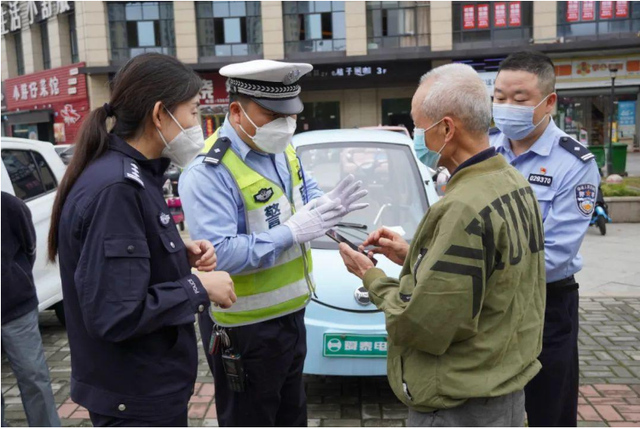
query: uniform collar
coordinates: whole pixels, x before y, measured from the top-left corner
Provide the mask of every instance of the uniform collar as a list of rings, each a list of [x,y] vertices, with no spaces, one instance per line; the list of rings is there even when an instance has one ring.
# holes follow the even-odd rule
[[[244,162],[249,154],[250,153],[254,153],[260,156],[268,156],[268,154],[259,153],[248,146],[240,137],[236,131],[231,124],[227,116],[225,120],[219,135],[221,137],[226,137],[230,139],[231,143],[231,147],[240,157]]]
[[[558,136],[561,132],[559,128],[556,125],[553,119],[551,118],[544,132],[532,146],[525,152],[522,154],[529,152],[533,152],[541,156],[547,156],[549,155]],[[504,134],[500,134],[502,140],[500,144],[497,148],[498,152],[505,153],[503,152],[512,153],[511,142]]]
[[[148,159],[142,154],[122,139],[114,134],[109,134],[109,143],[110,149],[123,153],[126,156],[135,160],[138,165],[142,168],[149,171],[153,176],[162,176],[171,162],[168,158]]]

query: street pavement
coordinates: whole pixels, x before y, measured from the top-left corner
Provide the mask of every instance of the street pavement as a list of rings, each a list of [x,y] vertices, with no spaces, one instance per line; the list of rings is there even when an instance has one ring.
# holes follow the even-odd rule
[[[580,426],[640,426],[640,265],[638,259],[640,224],[612,224],[603,238],[595,228],[588,231],[581,252],[585,260],[585,269],[577,276],[581,286],[580,317],[581,321],[580,344],[581,383],[579,412]],[[392,394],[385,377],[330,377],[308,376],[305,380],[308,403],[309,426],[405,426],[408,411]],[[46,311],[40,317],[43,340],[59,414],[64,426],[91,426],[87,411],[69,400],[70,355],[66,331],[57,321],[53,313]],[[189,415],[191,426],[216,426],[215,393],[212,378],[201,350],[197,384],[190,404]],[[27,426],[20,399],[20,393],[6,358],[3,354],[1,367],[2,389],[6,405],[6,417],[12,426]]]

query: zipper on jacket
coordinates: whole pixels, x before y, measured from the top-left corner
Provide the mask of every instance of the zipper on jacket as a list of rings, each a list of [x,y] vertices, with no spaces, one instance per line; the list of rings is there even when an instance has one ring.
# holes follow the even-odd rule
[[[426,255],[429,249],[425,248],[420,249],[420,253],[417,258],[413,268],[414,281],[414,285],[417,285],[417,271],[422,261]]]

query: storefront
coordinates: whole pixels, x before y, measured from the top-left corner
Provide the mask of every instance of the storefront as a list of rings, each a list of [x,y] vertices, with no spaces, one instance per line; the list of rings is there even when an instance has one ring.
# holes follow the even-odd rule
[[[86,76],[78,71],[85,63],[80,63],[48,70],[11,79],[4,80],[4,96],[3,104],[7,107],[2,112],[3,133],[9,136],[47,141],[58,144],[69,144],[74,142],[83,119],[89,112],[89,102],[87,92]]]
[[[628,144],[629,150],[640,150],[640,131],[637,105],[640,100],[640,55],[621,56],[562,59],[555,60],[557,80],[558,106],[555,118],[559,127],[586,145],[598,145],[607,144],[609,137],[609,125],[611,114],[611,76],[610,67],[617,68],[613,109],[613,141]]]
[[[200,73],[203,83],[203,88],[201,92],[200,105],[201,122],[204,132],[206,138],[213,134],[217,128],[222,125],[228,112],[229,98],[226,88],[226,78],[215,72],[209,72],[207,73]]]
[[[385,125],[404,126],[410,130],[414,127],[411,117],[411,99],[418,85],[420,77],[431,69],[431,61],[412,61],[400,61],[356,64],[322,65],[315,67],[313,71],[301,79],[300,83],[302,88],[301,98],[304,104],[304,111],[299,115],[297,132],[325,129],[346,128]]]

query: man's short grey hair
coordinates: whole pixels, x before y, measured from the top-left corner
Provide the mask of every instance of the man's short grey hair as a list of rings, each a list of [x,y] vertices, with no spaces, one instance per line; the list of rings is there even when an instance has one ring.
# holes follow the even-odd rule
[[[420,81],[421,85],[428,81],[432,82],[428,93],[422,104],[423,113],[431,120],[437,121],[446,116],[452,116],[460,120],[467,131],[476,134],[488,132],[491,125],[492,113],[492,103],[485,84],[474,69],[466,64],[454,63],[438,67],[423,75]]]

